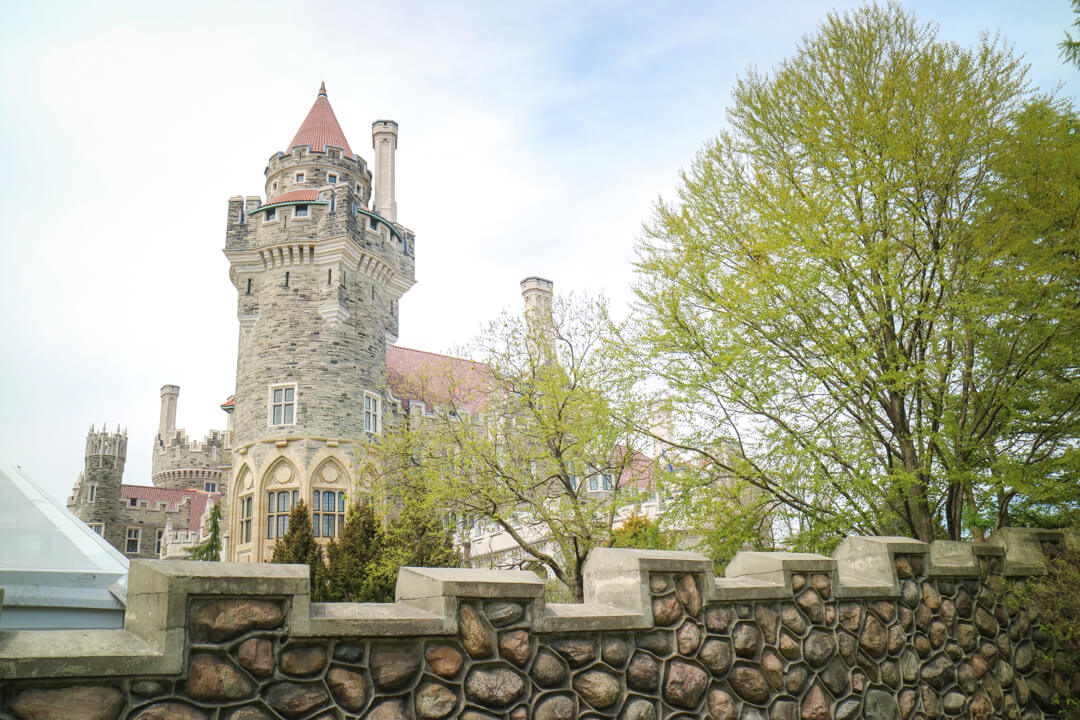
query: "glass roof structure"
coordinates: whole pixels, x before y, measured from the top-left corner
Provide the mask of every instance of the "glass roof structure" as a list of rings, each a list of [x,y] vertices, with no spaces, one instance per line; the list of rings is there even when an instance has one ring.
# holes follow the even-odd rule
[[[50,497],[18,467],[0,464],[0,590],[0,629],[66,629],[122,627],[128,568],[128,560],[68,510]]]

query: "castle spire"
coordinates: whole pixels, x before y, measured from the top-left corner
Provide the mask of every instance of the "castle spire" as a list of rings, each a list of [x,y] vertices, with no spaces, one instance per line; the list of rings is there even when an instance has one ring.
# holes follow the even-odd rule
[[[287,152],[298,146],[309,145],[312,152],[324,152],[327,145],[342,148],[346,157],[354,157],[353,152],[328,101],[324,81],[320,86],[318,96],[302,124],[289,145]]]

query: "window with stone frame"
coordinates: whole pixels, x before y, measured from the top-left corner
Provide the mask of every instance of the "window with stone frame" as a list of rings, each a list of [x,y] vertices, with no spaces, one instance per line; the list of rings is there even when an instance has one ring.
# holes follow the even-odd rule
[[[264,222],[271,222],[276,221],[276,208],[272,208],[265,211],[264,217]]]
[[[164,530],[158,529],[156,532],[155,548],[155,552],[156,556],[160,558],[162,554],[163,538],[164,534]]]
[[[240,499],[240,543],[245,544],[250,543],[252,538],[253,498],[251,495]]]
[[[271,386],[269,396],[269,402],[268,425],[275,426],[294,424],[296,411],[296,384]]]
[[[345,499],[344,492],[328,490],[321,490],[317,488],[312,491],[312,524],[314,537],[338,538],[345,519]]]
[[[380,426],[380,401],[379,397],[371,393],[364,393],[364,427],[365,431],[373,434],[378,434]]]
[[[267,539],[280,539],[287,533],[289,522],[289,513],[298,500],[298,490],[283,490],[268,492],[267,517]]]
[[[102,523],[88,523],[90,529],[100,536],[103,536],[104,524]]]
[[[98,485],[96,484],[90,484],[88,491],[88,503],[94,503],[96,500]]]
[[[309,216],[309,206],[305,204],[299,204],[294,207],[294,217],[299,218],[305,218]]]
[[[141,528],[135,527],[128,527],[126,531],[126,539],[125,552],[128,554],[137,554],[139,550],[141,538]]]

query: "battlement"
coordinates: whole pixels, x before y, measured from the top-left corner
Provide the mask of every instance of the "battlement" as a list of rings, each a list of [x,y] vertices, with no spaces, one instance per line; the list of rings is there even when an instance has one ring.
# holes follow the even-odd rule
[[[95,427],[91,425],[87,436],[85,448],[85,457],[98,456],[108,456],[116,458],[121,464],[126,460],[127,438],[126,430],[121,431],[118,425],[115,432],[109,432],[103,422],[100,431],[96,431]]]
[[[431,720],[450,717],[605,717],[822,718],[1053,717],[1058,708],[1053,694],[1075,694],[1075,679],[1059,676],[1035,660],[1037,609],[1007,605],[1000,579],[1036,574],[1063,535],[1049,531],[1006,529],[988,543],[923,543],[904,538],[848,538],[833,557],[796,553],[738,553],[722,578],[713,578],[712,562],[697,553],[612,549],[593,550],[586,567],[584,604],[546,604],[543,581],[530,572],[453,569],[401,568],[395,603],[311,603],[307,566],[157,561],[132,561],[124,630],[66,631],[0,633],[0,690],[7,701],[0,716],[34,717],[32,709],[94,699],[105,717],[165,717],[277,711],[287,717],[340,716],[415,717]]]
[[[244,294],[256,292],[264,274],[286,266],[309,265],[319,268],[319,278],[336,267],[349,273],[358,273],[385,287],[394,298],[399,298],[414,283],[416,242],[414,233],[364,207],[355,191],[346,184],[318,188],[315,200],[291,202],[265,210],[266,205],[252,205],[252,198],[233,197],[229,201],[226,256],[230,259],[230,277],[235,287]],[[323,282],[324,287],[336,284]]]

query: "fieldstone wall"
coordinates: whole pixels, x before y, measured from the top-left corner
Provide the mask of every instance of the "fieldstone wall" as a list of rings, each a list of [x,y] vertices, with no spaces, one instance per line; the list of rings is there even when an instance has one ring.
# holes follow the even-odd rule
[[[713,579],[709,560],[692,553],[600,549],[590,557],[584,605],[546,605],[541,581],[530,573],[402,568],[396,604],[310,604],[304,567],[155,561],[132,563],[126,630],[94,633],[0,633],[0,718],[25,720],[43,718],[239,720],[310,718],[567,720],[571,718],[761,720],[897,720],[998,717],[1021,720],[1055,717],[1054,694],[1075,694],[1080,678],[1062,678],[1039,668],[1040,637],[1030,609],[1009,607],[1002,579],[1041,572],[1043,548],[1061,540],[1055,532],[1012,530],[996,534],[993,544],[921,543],[902,538],[848,538],[833,557],[787,553],[739,553],[723,578]]]

